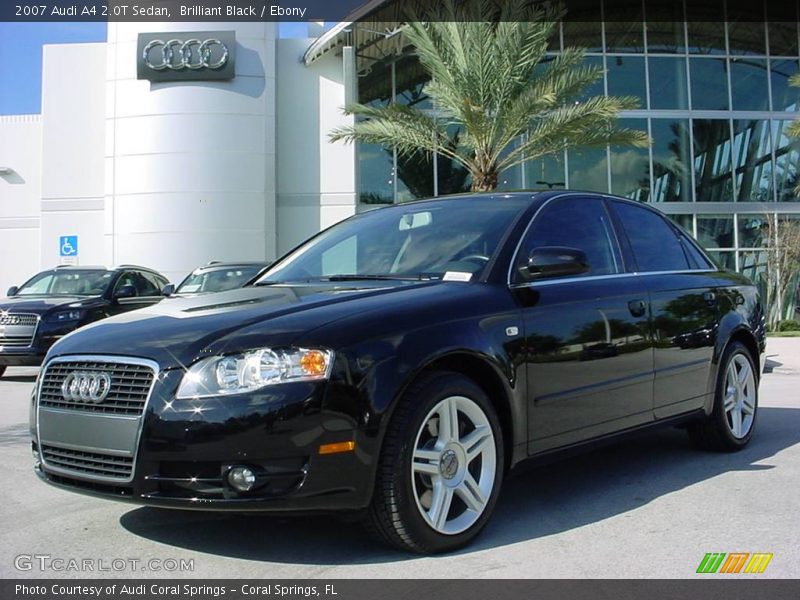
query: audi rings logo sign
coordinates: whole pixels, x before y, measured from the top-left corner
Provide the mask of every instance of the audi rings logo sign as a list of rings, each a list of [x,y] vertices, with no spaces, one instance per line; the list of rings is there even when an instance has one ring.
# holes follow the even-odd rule
[[[105,372],[87,371],[74,371],[69,374],[64,381],[61,387],[62,395],[64,399],[71,402],[90,403],[100,403],[108,396],[111,385],[111,378],[109,374]]]
[[[188,31],[179,33],[140,33],[138,39],[137,78],[158,82],[197,80],[228,80],[234,77],[235,31],[214,31],[206,32]]]
[[[194,38],[184,41],[173,39],[166,41],[158,39],[150,41],[143,49],[142,59],[147,67],[157,71],[166,69],[177,70],[185,69],[198,70],[203,68],[218,69],[224,66],[228,60],[229,50],[220,40],[212,38],[203,41]],[[218,59],[211,60],[212,49],[219,47],[221,55]],[[153,63],[153,54],[157,57]]]

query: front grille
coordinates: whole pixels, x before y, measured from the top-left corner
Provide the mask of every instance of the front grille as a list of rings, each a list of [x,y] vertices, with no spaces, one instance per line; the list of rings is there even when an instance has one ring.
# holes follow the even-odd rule
[[[31,346],[35,333],[38,322],[38,316],[34,314],[28,314],[0,312],[0,346],[8,346],[27,347]]]
[[[33,314],[0,313],[0,325],[5,326],[34,326],[37,324],[38,316]]]
[[[147,397],[153,382],[154,372],[150,367],[138,364],[87,361],[52,362],[47,368],[41,380],[39,406],[69,410],[120,415],[140,416],[143,412]],[[69,374],[76,372],[104,372],[110,374],[111,384],[107,397],[100,403],[84,402],[64,399],[62,385]]]
[[[0,346],[9,346],[30,347],[32,342],[33,336],[32,334],[18,335],[10,335],[6,334],[4,335],[0,335]]]
[[[42,445],[41,450],[42,457],[47,465],[51,467],[62,469],[91,476],[125,480],[130,480],[133,470],[133,458],[83,450],[76,450],[48,445]]]
[[[124,499],[132,497],[132,489],[127,486],[115,485],[108,483],[102,483],[72,478],[59,475],[52,473],[46,473],[47,479],[57,484],[93,493],[102,494]]]

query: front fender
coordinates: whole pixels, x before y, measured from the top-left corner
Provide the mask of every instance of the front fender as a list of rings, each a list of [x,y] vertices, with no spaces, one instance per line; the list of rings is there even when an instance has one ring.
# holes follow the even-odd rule
[[[524,444],[527,429],[524,369],[518,369],[523,340],[519,333],[512,337],[506,335],[506,328],[517,324],[518,317],[512,312],[507,315],[491,317],[492,323],[485,323],[491,319],[450,322],[368,341],[350,346],[336,355],[340,365],[336,370],[338,380],[348,385],[358,397],[362,408],[361,423],[361,438],[372,450],[372,456],[378,456],[388,425],[399,402],[406,390],[422,373],[438,366],[446,370],[459,370],[469,376],[479,364],[482,373],[490,373],[503,391],[504,398],[493,400],[505,402],[512,431],[511,445]],[[372,466],[373,478],[377,465],[377,460]]]

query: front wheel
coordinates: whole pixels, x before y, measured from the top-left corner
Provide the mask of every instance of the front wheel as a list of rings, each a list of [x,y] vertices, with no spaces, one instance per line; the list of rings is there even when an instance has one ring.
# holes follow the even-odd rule
[[[388,427],[381,455],[374,496],[368,517],[370,527],[382,538],[397,547],[422,553],[444,552],[463,547],[476,536],[488,520],[498,497],[504,465],[502,432],[494,408],[482,389],[466,377],[455,373],[437,372],[425,376],[412,385],[401,400]]]
[[[0,365],[0,377],[1,379],[5,372],[7,367],[2,365]]]
[[[756,422],[758,403],[758,385],[757,374],[751,354],[744,345],[734,341],[726,350],[722,358],[716,386],[714,408],[704,422],[693,425],[687,430],[694,445],[702,449],[722,451],[736,451],[746,446],[752,437]]]

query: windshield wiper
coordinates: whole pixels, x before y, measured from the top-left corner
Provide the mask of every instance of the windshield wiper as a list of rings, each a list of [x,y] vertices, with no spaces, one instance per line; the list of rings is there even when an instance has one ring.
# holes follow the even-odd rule
[[[266,281],[258,281],[248,284],[243,287],[256,286],[265,286],[280,285],[284,285],[290,283],[287,281],[272,281],[268,280]]]
[[[407,276],[376,275],[370,274],[337,274],[332,276],[318,278],[319,281],[329,281],[333,282],[346,281],[356,281],[363,280],[367,281],[376,280],[380,281],[384,280],[417,281],[422,280],[422,276],[411,277]]]
[[[287,285],[321,282],[337,282],[360,281],[426,281],[433,278],[424,274],[416,276],[400,276],[369,274],[337,274],[328,276],[307,278],[294,280],[272,281],[254,282],[254,286]]]

